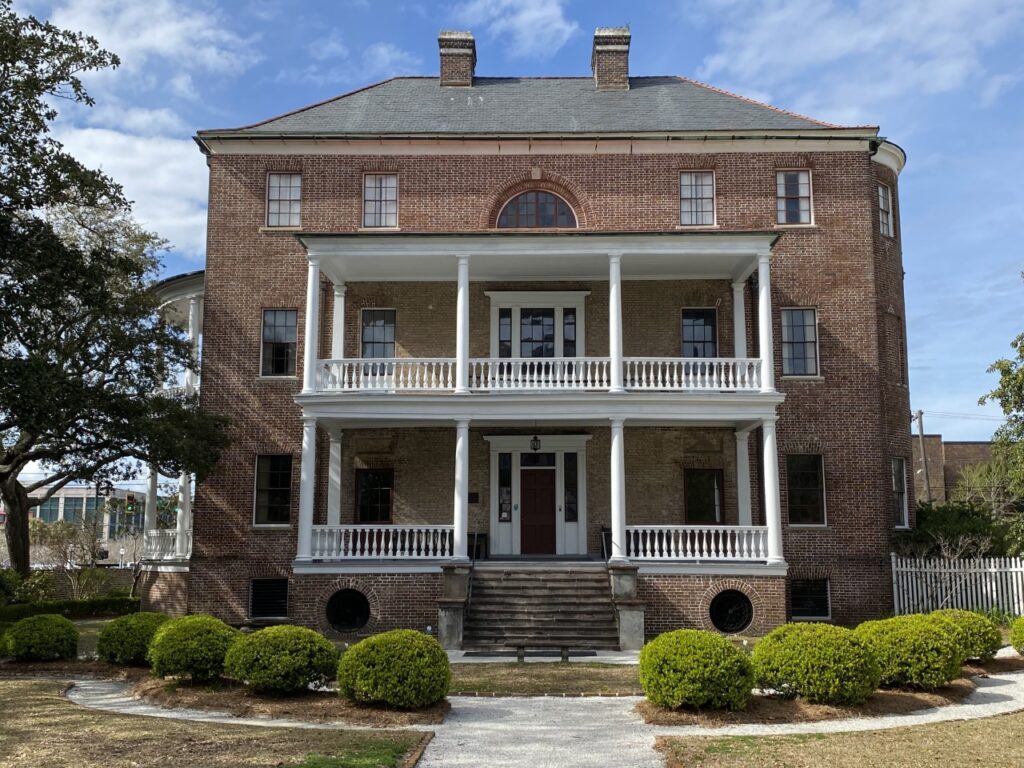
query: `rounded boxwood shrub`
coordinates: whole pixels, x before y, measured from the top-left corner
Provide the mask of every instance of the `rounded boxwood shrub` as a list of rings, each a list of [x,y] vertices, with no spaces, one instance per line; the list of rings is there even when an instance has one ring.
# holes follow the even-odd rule
[[[56,614],[41,614],[25,618],[17,622],[6,631],[5,639],[8,653],[15,659],[21,661],[46,661],[72,659],[76,657],[79,633],[74,624],[64,617]]]
[[[642,648],[639,659],[640,681],[646,697],[653,703],[664,708],[675,709],[683,707],[740,710],[745,708],[751,695],[754,681],[752,664],[748,656],[723,637],[707,631],[683,629],[661,634]]]
[[[1002,644],[1002,639],[997,626],[988,618],[978,613],[972,611],[953,609],[945,609],[932,613],[954,623],[959,629],[965,659],[975,659],[986,661],[992,659]]]
[[[97,655],[102,659],[111,663],[142,666],[146,665],[148,648],[158,628],[169,619],[165,614],[153,612],[140,612],[116,618],[105,626],[97,639]]]
[[[147,656],[156,676],[190,677],[194,682],[209,682],[218,678],[223,671],[225,654],[240,633],[222,621],[210,615],[194,615],[169,620],[158,628],[151,642]]]
[[[813,703],[844,705],[862,704],[879,686],[881,678],[879,665],[868,646],[849,629],[825,624],[792,623],[781,626],[756,643],[752,655],[755,679],[759,687],[769,689],[786,698],[802,697]]]
[[[350,647],[341,657],[337,672],[337,681],[340,695],[356,702],[382,704],[404,709],[424,708],[441,700],[447,695],[450,682],[450,666],[446,653],[432,636],[413,630],[394,630],[366,638]]]
[[[1019,654],[1024,655],[1024,615],[1014,621],[1011,626],[1010,635],[1010,642],[1012,646]]]
[[[964,653],[958,641],[948,628],[950,621],[918,614],[862,623],[854,631],[856,636],[865,642],[872,651],[880,666],[882,687],[910,687],[928,690],[943,686],[959,676]]]
[[[316,631],[302,627],[282,625],[270,627],[251,634],[243,634],[236,639],[227,652],[224,664],[225,674],[245,682],[255,691],[265,693],[286,694],[304,691],[312,684],[322,686],[334,675],[338,662],[338,651],[328,639]]]

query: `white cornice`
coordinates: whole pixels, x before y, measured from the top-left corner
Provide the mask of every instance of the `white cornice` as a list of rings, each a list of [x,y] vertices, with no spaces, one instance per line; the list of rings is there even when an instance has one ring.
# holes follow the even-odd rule
[[[895,172],[896,174],[900,174],[906,163],[906,154],[899,146],[891,142],[883,141],[878,148],[878,151],[872,156],[872,160],[881,164]]]

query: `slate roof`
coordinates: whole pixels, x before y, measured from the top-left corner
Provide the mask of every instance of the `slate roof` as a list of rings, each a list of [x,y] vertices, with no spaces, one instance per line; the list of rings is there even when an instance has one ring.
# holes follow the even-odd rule
[[[440,87],[437,77],[397,77],[260,123],[239,128],[201,131],[198,136],[363,135],[455,135],[624,134],[705,131],[739,131],[776,130],[825,131],[839,127],[781,110],[682,77],[631,77],[629,91],[597,91],[592,78],[476,78],[471,88]]]

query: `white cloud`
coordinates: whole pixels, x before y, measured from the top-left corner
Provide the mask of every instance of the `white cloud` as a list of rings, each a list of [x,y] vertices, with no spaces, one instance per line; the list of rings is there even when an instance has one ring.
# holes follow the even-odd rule
[[[139,136],[111,129],[62,127],[54,134],[71,153],[88,167],[99,168],[123,185],[127,197],[135,202],[134,211],[137,218],[146,226],[169,240],[175,251],[201,263],[205,249],[206,208],[208,176],[204,158],[192,140],[152,136]]]
[[[188,73],[182,72],[170,78],[167,84],[173,94],[181,99],[190,100],[195,100],[198,96],[197,90],[192,78]]]
[[[786,0],[769,4],[753,0],[702,0],[701,12],[720,26],[716,51],[705,59],[698,73],[701,78],[731,81],[744,90],[754,88],[783,100],[799,111],[836,122],[859,123],[876,119],[879,105],[920,93],[940,93],[954,91],[979,81],[985,74],[984,53],[1009,37],[1024,25],[1024,4],[1017,0],[907,0],[896,4],[881,0],[863,0],[850,4],[813,0]]]
[[[1005,73],[992,76],[985,84],[981,91],[980,97],[980,101],[983,106],[988,107],[993,105],[1006,94],[1013,90],[1024,79],[1024,75],[1017,73]]]
[[[85,113],[88,123],[93,126],[123,129],[130,133],[146,136],[173,134],[188,134],[189,128],[183,119],[174,111],[165,107],[153,109],[129,106],[120,104],[114,99],[108,98]]]
[[[282,69],[276,76],[276,82],[312,83],[319,86],[334,85],[338,90],[355,85],[365,85],[378,80],[401,75],[414,74],[420,70],[422,62],[418,56],[391,43],[375,42],[366,47],[356,60],[346,50],[333,61],[324,60],[319,63],[313,63],[303,67]]]
[[[368,79],[373,79],[411,73],[415,72],[419,66],[421,61],[417,56],[391,43],[379,42],[372,44],[365,49],[362,56],[363,71]]]
[[[483,26],[492,37],[503,37],[508,39],[509,45],[508,53],[510,57],[521,57],[548,58],[556,53],[579,29],[577,22],[566,18],[563,0],[471,0],[456,6],[454,16],[457,22],[470,27]]]
[[[345,58],[349,55],[349,51],[342,39],[341,34],[337,29],[333,29],[325,36],[317,39],[313,41],[307,46],[310,56],[317,61],[323,61],[331,59],[340,59]]]

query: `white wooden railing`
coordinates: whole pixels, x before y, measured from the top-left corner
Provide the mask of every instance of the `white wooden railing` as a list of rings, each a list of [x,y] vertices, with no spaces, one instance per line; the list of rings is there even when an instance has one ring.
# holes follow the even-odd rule
[[[469,360],[469,385],[471,389],[494,391],[500,390],[537,391],[564,390],[607,390],[610,386],[610,358],[570,357],[566,358],[482,358]]]
[[[755,391],[761,389],[761,360],[757,358],[624,358],[624,388],[635,390],[675,391],[705,390],[716,391]]]
[[[454,388],[455,358],[418,359],[414,358],[394,358],[390,359],[353,359],[320,361],[319,389],[333,391],[446,391]]]
[[[1012,615],[1024,615],[1024,558],[984,558],[957,560],[934,558],[926,559],[901,557],[894,554],[892,558],[895,613],[900,614],[926,612],[946,608],[969,610],[982,610],[997,609]]]
[[[337,526],[313,526],[311,555],[314,560],[385,559],[440,559],[453,557],[453,525],[418,526],[396,525],[341,525]]]
[[[768,528],[763,526],[626,526],[627,557],[632,560],[657,561],[765,561],[768,556]]]
[[[153,529],[145,531],[143,558],[149,560],[169,560],[178,559],[177,548],[177,529]],[[184,556],[188,558],[191,554],[191,532],[186,532],[186,546]]]

